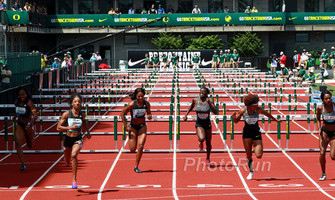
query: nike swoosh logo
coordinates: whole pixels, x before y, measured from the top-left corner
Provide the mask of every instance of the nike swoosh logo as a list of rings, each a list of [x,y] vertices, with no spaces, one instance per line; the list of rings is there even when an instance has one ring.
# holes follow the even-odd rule
[[[132,62],[131,59],[128,61],[128,66],[130,66],[130,67],[138,64],[144,61],[146,59],[137,60],[139,61]]]
[[[203,59],[201,63],[202,66],[206,66],[212,63],[212,61],[206,61]]]
[[[289,20],[293,20],[297,18],[298,17],[292,17],[294,18],[289,18]]]
[[[108,20],[106,19],[99,19],[99,22],[102,22]]]

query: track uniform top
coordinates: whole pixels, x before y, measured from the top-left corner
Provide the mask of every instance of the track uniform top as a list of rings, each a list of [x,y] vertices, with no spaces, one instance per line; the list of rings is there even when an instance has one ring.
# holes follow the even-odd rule
[[[207,101],[206,100],[205,105],[201,105],[201,100],[199,96],[197,105],[195,109],[197,116],[195,127],[201,127],[207,130],[211,129],[210,112],[210,107]]]
[[[81,132],[81,127],[83,123],[83,116],[81,112],[79,114],[76,118],[73,113],[71,109],[69,112],[69,116],[66,122],[66,125],[69,126],[73,126],[77,125],[78,127],[78,129],[74,130],[68,130],[71,132]]]
[[[18,117],[25,118],[29,118],[31,115],[31,111],[29,107],[28,107],[26,103],[22,106],[19,105],[19,103],[17,103],[16,108],[16,113]]]
[[[262,139],[261,136],[260,128],[258,122],[259,118],[259,114],[256,109],[254,113],[255,114],[250,115],[248,112],[247,108],[244,115],[244,117],[245,125],[243,129],[243,138],[250,138],[254,140],[260,140]]]
[[[334,103],[332,103],[333,107],[333,108],[332,112],[329,112],[329,113],[325,111],[325,108],[323,103],[323,108],[321,116],[322,116],[324,123],[325,124],[335,124],[335,108]]]
[[[139,107],[137,103],[137,100],[134,100],[134,107],[131,111],[131,115],[132,119],[138,119],[145,118],[145,114],[147,111],[147,105],[145,100],[144,99],[143,106],[141,107]]]

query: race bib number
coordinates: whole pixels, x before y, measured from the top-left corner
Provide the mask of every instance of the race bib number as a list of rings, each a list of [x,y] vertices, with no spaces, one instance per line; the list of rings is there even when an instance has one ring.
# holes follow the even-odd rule
[[[134,109],[133,112],[133,118],[143,118],[145,116],[146,110],[147,109]]]
[[[82,120],[77,118],[69,118],[68,121],[68,125],[71,126],[76,126],[80,127],[82,124]]]
[[[248,125],[253,125],[257,123],[258,122],[258,118],[248,118],[244,120],[246,121],[246,123],[250,124]]]
[[[26,112],[26,108],[24,107],[16,107],[16,113],[20,115],[27,113]]]

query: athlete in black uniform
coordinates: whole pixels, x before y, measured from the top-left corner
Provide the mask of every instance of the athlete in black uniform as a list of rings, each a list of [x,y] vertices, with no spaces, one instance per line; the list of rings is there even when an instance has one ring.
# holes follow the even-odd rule
[[[326,159],[325,157],[328,144],[330,144],[330,156],[332,160],[335,160],[335,109],[335,105],[332,101],[332,95],[328,90],[321,92],[321,98],[323,102],[322,105],[318,106],[317,109],[317,123],[319,131],[319,138],[320,156],[319,158],[322,171],[322,176],[318,179],[323,182],[326,178],[325,167],[326,169]],[[323,124],[321,127],[321,120],[323,120]]]
[[[203,143],[205,139],[206,141],[206,147],[207,153],[206,162],[209,167],[210,165],[210,155],[212,147],[211,143],[212,135],[212,130],[210,118],[210,111],[217,115],[217,111],[215,107],[213,99],[208,97],[209,91],[209,89],[205,87],[201,87],[199,97],[192,99],[192,103],[184,117],[184,121],[187,121],[187,115],[192,111],[194,107],[196,107],[195,109],[197,117],[196,123],[195,125],[199,143],[199,147],[202,151],[203,147]]]
[[[70,166],[70,162],[72,158],[72,169],[73,177],[72,188],[77,190],[77,174],[78,160],[78,156],[83,144],[82,134],[81,136],[82,128],[80,127],[84,126],[87,131],[87,138],[90,139],[91,137],[85,118],[85,114],[80,112],[81,105],[82,101],[82,97],[78,94],[74,94],[76,95],[72,95],[69,103],[71,108],[70,110],[63,113],[61,118],[57,126],[57,131],[62,132],[67,132],[64,140],[64,144],[65,148],[64,153],[65,166]]]
[[[137,173],[142,173],[142,171],[138,169],[138,166],[143,153],[143,148],[146,140],[147,130],[147,126],[145,122],[145,114],[147,113],[149,121],[152,117],[150,107],[150,103],[144,100],[145,90],[141,88],[137,88],[131,96],[132,101],[124,108],[121,114],[122,122],[125,128],[129,133],[129,148],[131,152],[135,152],[138,144],[138,150],[136,156],[134,171]],[[125,116],[130,111],[131,113],[131,120],[128,126],[126,123]]]
[[[20,87],[17,91],[17,98],[15,102],[16,110],[15,114],[12,119],[13,120],[12,124],[17,117],[17,121],[15,129],[15,143],[18,155],[21,163],[21,167],[20,170],[22,171],[26,169],[26,165],[24,163],[23,155],[22,146],[24,142],[24,139],[26,139],[27,147],[32,148],[34,140],[34,130],[31,128],[38,117],[37,112],[33,103],[32,100],[31,96],[26,88],[24,88]]]
[[[252,153],[252,144],[254,147],[255,154],[258,159],[262,158],[263,150],[263,146],[260,129],[258,122],[259,114],[262,114],[275,121],[280,122],[281,120],[275,119],[272,115],[265,111],[260,107],[258,107],[258,103],[259,99],[257,95],[248,94],[244,97],[244,101],[245,107],[239,110],[237,114],[234,112],[232,116],[234,123],[238,123],[243,115],[245,123],[243,130],[243,142],[247,157],[247,161],[250,172],[247,178],[249,180],[251,180],[253,176],[253,169],[252,164],[253,166]]]

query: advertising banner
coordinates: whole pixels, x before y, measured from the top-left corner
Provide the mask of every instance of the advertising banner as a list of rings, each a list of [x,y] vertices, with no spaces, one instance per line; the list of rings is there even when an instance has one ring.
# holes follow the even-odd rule
[[[177,57],[178,55],[178,68],[183,69],[193,68],[192,67],[191,62],[193,57],[196,52],[199,57],[200,57],[200,68],[211,68],[212,59],[213,53],[214,50],[128,50],[128,69],[131,68],[145,68],[145,65],[143,63],[145,58],[145,54],[149,55],[150,60],[152,60],[152,56],[153,58],[156,53],[158,55],[160,62],[162,59],[162,57],[164,53],[168,56],[168,60],[170,61],[173,51]],[[220,51],[221,50],[217,50],[218,55]],[[172,63],[170,63],[170,67],[172,67]]]

